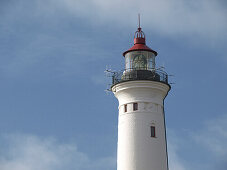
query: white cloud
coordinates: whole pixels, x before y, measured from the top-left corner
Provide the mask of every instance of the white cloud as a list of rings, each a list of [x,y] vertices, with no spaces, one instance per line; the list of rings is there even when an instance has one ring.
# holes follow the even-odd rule
[[[86,18],[94,23],[109,22],[115,23],[115,25],[123,26],[125,27],[130,25],[135,27],[137,20],[137,13],[141,12],[142,16],[142,24],[145,28],[160,34],[168,35],[177,38],[182,35],[187,37],[196,39],[199,41],[198,37],[211,40],[219,41],[224,38],[223,36],[226,35],[227,23],[225,22],[227,14],[226,7],[221,4],[219,0],[218,1],[206,0],[197,0],[192,1],[182,0],[161,0],[157,1],[153,0],[144,0],[140,1],[132,0],[66,0],[58,0],[58,4],[65,7],[69,11],[81,17]]]
[[[31,135],[7,135],[9,136],[1,137],[1,141],[5,140],[5,144],[1,143],[1,149],[4,146],[5,149],[2,149],[0,153],[0,169],[3,170],[61,170],[65,169],[70,170],[91,170],[89,169],[98,170],[110,170],[115,169],[115,158],[109,157],[99,159],[91,160],[87,154],[79,151],[75,144],[63,144],[59,143],[53,138],[41,138],[37,136]]]
[[[78,68],[88,60],[97,60],[97,57],[111,55],[104,49],[102,45],[97,45],[96,40],[83,33],[74,32],[73,28],[69,29],[71,23],[80,23],[82,18],[86,23],[89,22],[96,26],[99,24],[104,32],[106,24],[113,29],[119,28],[115,34],[121,34],[127,27],[131,27],[135,30],[137,19],[137,13],[141,12],[142,27],[148,32],[152,31],[163,36],[169,36],[172,38],[186,37],[189,41],[193,38],[193,44],[199,43],[201,47],[201,41],[216,46],[220,46],[222,40],[226,40],[227,35],[227,22],[225,22],[227,14],[225,7],[221,5],[220,1],[204,0],[193,1],[181,0],[161,0],[157,1],[153,0],[144,0],[140,1],[132,0],[52,0],[41,1],[37,0],[33,1],[24,0],[8,2],[10,3],[3,12],[4,15],[0,16],[3,21],[0,25],[0,43],[6,45],[0,51],[5,60],[1,61],[0,68],[2,72],[12,76],[26,73],[28,69],[38,74],[43,71],[55,75],[69,75],[78,73]]]
[[[197,143],[204,147],[208,150],[212,152],[216,157],[221,158],[226,158],[227,156],[227,115],[225,115],[219,118],[206,122],[204,127],[194,135],[192,135]]]
[[[207,170],[226,169],[227,167],[227,117],[225,114],[224,116],[219,117],[205,122],[199,130],[191,132],[192,128],[189,133],[189,131],[180,132],[179,130],[175,131],[173,129],[168,131],[168,144],[169,160],[169,164],[170,170],[187,170],[192,169],[196,170],[205,169]],[[186,159],[186,155],[193,155],[198,159],[196,163],[193,162],[193,158]],[[203,156],[199,158],[196,154]],[[179,133],[184,133],[184,135],[179,135]],[[177,131],[178,135],[175,135]],[[188,153],[183,153],[186,152]]]
[[[58,15],[62,15],[62,12],[76,17],[75,22],[77,18],[81,18],[96,25],[101,24],[103,29],[104,30],[107,23],[113,24],[115,29],[118,24],[120,28],[131,27],[135,28],[137,24],[137,14],[141,12],[142,27],[150,31],[166,36],[171,36],[172,38],[185,37],[195,39],[200,42],[200,38],[207,40],[218,42],[222,40],[226,40],[227,33],[226,31],[227,27],[226,16],[227,18],[226,3],[219,0],[214,1],[212,0],[194,0],[190,1],[184,0],[158,0],[160,1],[152,0],[143,0],[139,1],[135,0],[62,0],[47,0],[45,1],[36,1],[32,4],[36,6],[36,8],[34,8],[33,17],[37,19],[39,17],[45,20],[51,16],[51,23],[58,20]]]
[[[7,170],[63,170],[61,169],[74,170],[112,170],[116,168],[116,157],[108,156],[110,157],[92,159],[85,153],[79,151],[76,145],[71,143],[60,143],[54,138],[45,138],[32,135],[21,135],[10,135],[0,136],[0,170]],[[227,136],[227,115],[206,122],[204,126],[200,130],[193,133],[194,134],[184,132],[185,136],[180,135],[176,135],[176,132],[172,130],[168,130],[168,142],[169,164],[169,170],[187,170],[192,169],[196,170],[205,169],[214,170],[216,166],[220,169],[225,169],[226,165],[227,149],[226,150]],[[197,163],[192,163],[193,159],[187,159],[186,155],[194,154],[198,152],[197,148],[201,148],[198,150],[205,156]],[[182,154],[182,150],[187,150],[187,145],[194,146],[189,148],[191,153]],[[208,152],[209,159],[204,154]],[[211,162],[207,161],[210,159],[214,160]],[[188,140],[190,139],[196,139],[194,140]]]
[[[180,142],[179,143],[179,138],[176,136],[172,130],[168,131],[170,134],[169,133],[168,144],[168,150],[169,166],[169,170],[185,170],[187,169],[185,163],[185,162],[179,155],[178,150],[180,150],[179,144]]]

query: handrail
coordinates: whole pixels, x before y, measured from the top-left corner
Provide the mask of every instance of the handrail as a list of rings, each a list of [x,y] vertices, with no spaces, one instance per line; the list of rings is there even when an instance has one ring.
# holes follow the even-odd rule
[[[139,69],[129,69],[116,72],[113,72],[112,75],[112,86],[122,82],[128,81],[139,80],[146,80],[162,82],[163,83],[168,84],[168,74],[165,72],[161,70],[155,69],[151,69],[149,70],[141,68]]]

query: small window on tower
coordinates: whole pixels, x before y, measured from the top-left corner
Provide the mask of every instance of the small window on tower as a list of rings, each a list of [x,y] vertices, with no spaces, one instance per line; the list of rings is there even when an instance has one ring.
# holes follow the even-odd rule
[[[124,112],[127,112],[127,104],[125,104],[124,107]]]
[[[156,137],[155,128],[155,126],[151,126],[151,137]]]
[[[138,109],[138,103],[133,103],[133,111],[139,110]]]

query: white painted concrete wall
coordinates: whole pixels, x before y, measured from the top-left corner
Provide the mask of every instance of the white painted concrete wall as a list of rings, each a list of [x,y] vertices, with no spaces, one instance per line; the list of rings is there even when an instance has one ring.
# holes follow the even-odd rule
[[[149,81],[127,81],[129,82],[119,83],[111,88],[119,102],[118,142],[117,166],[117,170],[167,170],[167,158],[166,147],[165,132],[163,110],[163,102],[164,98],[168,92],[169,86],[165,84],[159,82]],[[151,137],[150,126],[156,126],[156,138]],[[133,111],[133,102],[138,102],[138,111]],[[124,112],[124,104],[127,104],[127,113]]]

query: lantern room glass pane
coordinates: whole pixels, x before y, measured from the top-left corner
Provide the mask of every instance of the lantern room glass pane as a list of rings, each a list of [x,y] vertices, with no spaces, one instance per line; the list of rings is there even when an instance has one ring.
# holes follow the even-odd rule
[[[146,51],[134,51],[127,53],[125,56],[125,68],[127,71],[130,70],[151,70],[155,69],[155,56],[152,52]]]
[[[134,69],[139,70],[146,70],[148,65],[146,56],[143,54],[138,54],[133,56],[133,60],[132,65]]]
[[[130,57],[125,57],[125,68],[128,69],[130,68]]]

